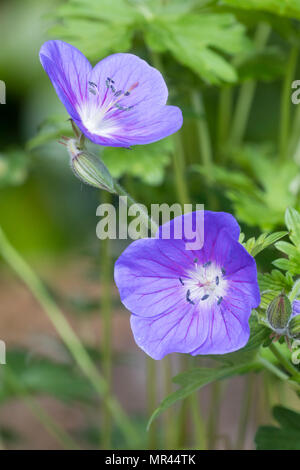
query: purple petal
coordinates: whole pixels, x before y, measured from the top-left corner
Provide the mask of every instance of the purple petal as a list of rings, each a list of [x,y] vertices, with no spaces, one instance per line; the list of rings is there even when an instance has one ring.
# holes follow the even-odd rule
[[[180,298],[186,303],[185,293],[181,285],[180,279],[185,273],[185,266],[193,266],[193,258],[191,254],[185,251],[183,242],[179,240],[173,241],[171,245],[167,240],[143,239],[134,242],[126,249],[117,261],[115,265],[115,281],[120,293],[121,299],[123,303],[131,312],[141,316],[151,317],[163,313],[168,309],[176,305]]]
[[[225,297],[219,305],[215,305],[209,313],[209,317],[205,320],[209,325],[209,333],[206,339],[198,348],[191,352],[192,355],[207,354],[223,354],[235,351],[245,346],[248,341],[250,334],[250,329],[248,321],[251,314],[251,309],[243,297],[236,297],[234,291],[230,289]]]
[[[205,310],[204,304],[200,311],[197,306],[188,304],[186,301],[177,301],[177,308],[173,308],[160,315],[148,318],[144,318],[134,315],[131,316],[131,325],[134,336],[136,342],[148,355],[157,360],[161,359],[166,355],[173,352],[188,353],[195,350],[200,344],[205,342],[209,335],[209,322],[207,321],[211,314],[210,310]]]
[[[88,94],[88,82],[87,78],[92,68],[85,56],[76,48],[62,41],[56,40],[47,41],[41,48],[40,53],[40,60],[54,87],[60,99],[66,108],[71,117],[76,121],[80,119],[78,112],[84,102],[86,102]]]
[[[99,92],[96,98],[96,103],[102,106],[109,102],[109,95],[106,81],[109,79],[113,80],[112,84],[116,91],[120,91],[127,92],[132,86],[136,86],[131,90],[129,95],[121,99],[120,104],[127,107],[132,105],[137,106],[141,104],[147,104],[150,106],[161,106],[165,105],[168,97],[168,91],[164,80],[160,72],[156,69],[152,67],[145,61],[135,55],[126,53],[117,53],[109,56],[102,60],[94,67],[89,76],[89,80],[96,84]]]
[[[93,84],[95,93],[90,93],[88,102],[82,110],[81,115],[82,122],[78,125],[87,137],[95,143],[105,146],[115,146],[128,147],[132,145],[152,143],[165,137],[177,131],[182,125],[182,114],[179,108],[172,106],[165,106],[168,95],[167,87],[160,72],[135,55],[122,53],[112,55],[99,62],[91,72],[88,79]],[[102,119],[97,121],[97,117],[102,115]]]
[[[221,230],[225,228],[233,239],[238,240],[240,233],[240,228],[236,220],[231,214],[222,212],[200,211],[196,211],[179,216],[161,226],[158,231],[156,237],[159,238],[177,238],[176,234],[182,234],[182,240],[187,244],[193,244],[198,245],[197,241],[200,241],[200,248],[204,245],[201,254],[203,260],[209,261],[214,249],[214,246]],[[194,255],[197,256],[200,254],[195,252]]]
[[[214,249],[213,259],[217,262],[216,263],[224,268],[225,275],[224,277],[229,281],[231,288],[230,293],[235,297],[242,297],[247,304],[248,308],[248,316],[250,316],[251,308],[256,308],[260,303],[260,293],[257,280],[257,272],[256,263],[254,259],[241,244],[234,240],[232,240],[227,230],[223,229],[219,234]]]
[[[291,318],[295,316],[300,315],[300,300],[294,300],[292,304],[292,313]]]
[[[146,105],[140,103],[138,112],[133,110],[121,112],[117,111],[109,118],[105,118],[105,122],[106,126],[105,135],[99,135],[90,131],[84,123],[77,123],[84,134],[93,142],[102,146],[125,147],[129,147],[135,145],[149,144],[162,139],[178,131],[181,127],[183,122],[182,113],[178,107],[172,106],[166,106],[154,107],[150,110],[145,108]],[[100,129],[99,133],[103,132]]]

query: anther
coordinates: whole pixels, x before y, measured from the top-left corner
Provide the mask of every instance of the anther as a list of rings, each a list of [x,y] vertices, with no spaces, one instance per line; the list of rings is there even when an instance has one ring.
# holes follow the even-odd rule
[[[219,285],[219,276],[216,276],[216,285]]]
[[[190,298],[190,290],[187,290],[186,297],[186,299],[189,303],[194,304],[194,303]]]
[[[227,275],[226,274],[226,272],[224,268],[222,266],[221,271],[223,276]]]
[[[180,284],[181,283],[184,287],[184,283],[182,279],[182,278],[179,277]]]
[[[211,265],[211,261],[206,262],[204,265],[203,263],[203,267],[207,267]]]
[[[209,298],[209,294],[207,294],[205,295],[200,299],[203,301]]]
[[[223,299],[223,297],[219,297],[217,303],[217,305],[220,305]]]

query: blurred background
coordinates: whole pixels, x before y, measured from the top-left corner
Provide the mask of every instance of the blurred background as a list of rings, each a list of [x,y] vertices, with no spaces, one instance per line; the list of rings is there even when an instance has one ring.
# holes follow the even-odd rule
[[[112,278],[113,264],[126,245],[120,241],[100,242],[96,236],[96,209],[100,201],[116,202],[113,198],[81,183],[71,172],[65,147],[58,143],[60,135],[72,135],[68,117],[39,61],[38,55],[41,45],[49,38],[62,39],[78,47],[94,63],[112,52],[131,51],[161,69],[169,88],[169,102],[182,107],[185,125],[178,135],[157,143],[132,149],[97,149],[110,170],[139,201],[146,204],[184,202],[204,203],[206,209],[228,211],[235,214],[247,238],[265,231],[283,228],[285,208],[290,205],[299,209],[300,166],[300,107],[291,104],[291,82],[300,77],[298,56],[300,7],[278,6],[277,2],[181,0],[69,0],[0,0],[0,79],[6,83],[6,105],[0,105],[0,225],[10,242],[45,283],[47,291],[59,306],[85,346],[141,437],[140,448],[254,448],[254,435],[258,425],[271,423],[270,406],[290,400],[295,409],[299,406],[284,388],[277,386],[267,374],[229,380],[207,387],[194,400],[162,416],[161,424],[147,433],[146,425],[151,413],[171,387],[166,381],[165,360],[153,367],[134,343],[129,323],[129,314],[121,304]],[[1,447],[11,449],[52,449],[68,447],[68,436],[81,448],[128,448],[128,442],[74,361],[50,320],[30,292],[6,264],[0,263],[0,337],[7,345],[7,366],[0,366],[0,429]],[[269,249],[258,257],[259,270],[264,273],[274,256],[274,249]],[[168,362],[168,370],[173,375],[184,367],[182,358],[175,354]],[[245,409],[245,394],[251,402],[246,410],[247,427],[239,420]],[[194,406],[201,411],[201,420],[195,424],[192,419]],[[194,365],[209,364],[210,359],[195,358]],[[179,430],[175,437],[170,430],[171,419]]]

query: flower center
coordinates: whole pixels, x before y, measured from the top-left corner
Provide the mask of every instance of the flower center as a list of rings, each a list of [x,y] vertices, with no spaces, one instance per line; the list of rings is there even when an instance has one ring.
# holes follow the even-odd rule
[[[105,85],[106,90],[102,102],[94,99],[89,100],[84,108],[80,110],[80,115],[83,123],[88,130],[92,133],[104,136],[111,135],[119,129],[117,118],[121,111],[130,111],[135,105],[125,106],[125,102],[120,101],[131,95],[132,91],[139,85],[139,82],[135,82],[126,90],[121,90],[116,88],[115,81],[109,77],[106,78]],[[96,83],[89,81],[88,84],[88,90],[90,94],[100,98],[98,87]]]
[[[226,293],[228,281],[225,279],[226,273],[224,268],[217,266],[214,262],[209,261],[204,264],[199,264],[197,259],[194,260],[194,268],[186,272],[185,276],[178,278],[185,292],[187,302],[194,304],[204,302],[211,305],[215,303],[220,305]]]

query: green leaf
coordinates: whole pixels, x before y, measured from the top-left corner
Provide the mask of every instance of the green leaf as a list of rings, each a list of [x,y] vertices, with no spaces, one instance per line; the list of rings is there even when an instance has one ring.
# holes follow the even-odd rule
[[[30,151],[35,149],[41,146],[53,141],[58,140],[63,136],[72,136],[72,132],[70,123],[67,115],[56,114],[48,117],[39,127],[37,134],[28,141],[26,145],[27,150]]]
[[[93,391],[87,381],[69,366],[52,362],[46,358],[34,357],[28,356],[28,353],[21,351],[9,351],[7,354],[7,362],[9,369],[2,367],[0,371],[0,402],[6,401],[10,399],[14,396],[14,391],[11,389],[9,380],[6,375],[6,371],[12,370],[14,374],[18,376],[18,380],[21,386],[29,392],[36,394],[44,394],[51,395],[63,401],[69,402],[75,400],[86,402],[90,402],[94,397]]]
[[[229,184],[224,183],[224,186],[228,187],[227,195],[233,203],[236,216],[240,220],[251,226],[259,226],[262,230],[267,231],[273,230],[277,226],[283,224],[284,216],[287,207],[296,204],[297,196],[290,190],[290,185],[298,171],[297,165],[292,161],[283,162],[278,162],[270,146],[247,145],[242,148],[238,149],[233,152],[232,157],[239,166],[252,175],[256,185],[254,192],[244,189],[239,189],[231,188]],[[278,175],[280,175],[280,182],[279,180]]]
[[[280,425],[280,427],[270,426],[261,426],[258,430],[255,437],[256,448],[259,450],[300,450],[300,413],[281,406],[277,406],[273,408],[273,414],[275,419]]]
[[[286,225],[289,230],[289,236],[291,240],[295,245],[296,246],[300,248],[300,213],[295,209],[291,207],[286,210],[285,217],[285,221]]]
[[[61,39],[71,43],[85,54],[90,60],[99,62],[98,61],[111,53],[122,52],[126,52],[130,50],[132,41],[132,33],[127,25],[116,25],[109,23],[103,23],[83,18],[69,18],[71,19],[66,19],[64,23],[55,26],[51,29],[50,33],[52,37]]]
[[[238,72],[240,81],[244,81],[252,79],[269,82],[283,76],[285,72],[286,62],[286,56],[277,48],[269,47],[261,51],[256,51],[248,55],[238,66]]]
[[[4,154],[0,154],[0,188],[8,186],[16,186],[20,185],[25,181],[28,174],[29,168],[29,164],[30,160],[28,155],[24,151],[20,150],[11,150]]]
[[[242,0],[223,0],[223,3],[235,7],[244,9],[255,10],[261,10],[277,14],[277,15],[300,19],[300,5],[298,0]]]
[[[273,244],[278,240],[282,238],[287,235],[287,232],[276,232],[268,235],[267,233],[261,234],[257,239],[253,238],[251,238],[244,243],[243,244],[248,252],[254,257],[269,246]]]
[[[161,184],[164,178],[164,173],[165,167],[170,163],[170,155],[173,148],[172,139],[165,139],[158,142],[148,145],[135,146],[133,149],[109,148],[105,148],[102,155],[103,161],[114,178],[119,178],[124,175],[128,175],[139,178],[144,182],[150,185],[157,185]]]
[[[150,427],[152,422],[164,411],[172,405],[188,396],[202,387],[214,381],[228,378],[240,374],[246,373],[257,368],[257,363],[246,363],[241,365],[228,366],[224,366],[216,368],[197,368],[180,374],[173,379],[173,381],[181,386],[181,388],[164,399],[159,406],[153,413],[148,423],[148,428]]]
[[[174,21],[164,21],[160,18],[156,19],[149,24],[146,32],[145,39],[148,46],[158,52],[169,51],[176,59],[180,63],[190,68],[204,80],[210,83],[235,82],[237,78],[237,74],[235,68],[221,53],[233,55],[245,50],[249,50],[251,46],[250,40],[247,38],[244,26],[237,22],[234,16],[230,14],[219,14],[203,12],[202,14],[188,14],[181,17]]]
[[[288,273],[285,275],[277,270],[272,270],[271,273],[264,274],[258,273],[258,280],[261,291],[272,291],[276,294],[284,290],[288,293],[292,289],[293,285],[293,280],[292,276]]]

